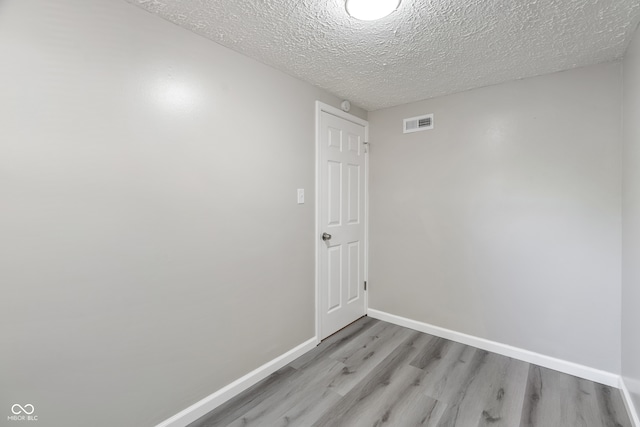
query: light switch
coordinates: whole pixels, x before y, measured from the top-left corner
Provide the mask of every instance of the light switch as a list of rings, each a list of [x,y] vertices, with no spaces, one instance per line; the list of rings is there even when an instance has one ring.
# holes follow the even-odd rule
[[[304,204],[304,197],[305,197],[304,193],[304,189],[298,189],[297,192],[297,203],[300,204]]]

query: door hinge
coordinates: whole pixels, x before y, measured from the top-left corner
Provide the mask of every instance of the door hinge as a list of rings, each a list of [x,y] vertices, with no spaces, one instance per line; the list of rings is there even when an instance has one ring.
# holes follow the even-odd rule
[[[367,281],[364,281],[364,289],[366,292],[367,288]]]

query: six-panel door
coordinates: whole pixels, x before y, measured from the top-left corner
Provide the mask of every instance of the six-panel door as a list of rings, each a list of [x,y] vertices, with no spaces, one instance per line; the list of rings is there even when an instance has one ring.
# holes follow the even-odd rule
[[[320,232],[330,234],[331,238],[320,243],[320,274],[321,338],[327,337],[365,314],[364,277],[365,237],[365,176],[364,127],[322,111],[320,127],[320,207]]]

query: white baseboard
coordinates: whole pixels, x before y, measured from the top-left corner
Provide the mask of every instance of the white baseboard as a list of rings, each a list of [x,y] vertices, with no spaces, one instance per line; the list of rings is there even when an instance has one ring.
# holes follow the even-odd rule
[[[616,388],[620,388],[620,375],[604,371],[519,348],[447,329],[369,308],[367,314],[371,317],[401,326],[482,349],[558,371],[603,384]]]
[[[622,392],[624,402],[628,413],[635,427],[640,427],[640,418],[638,413],[632,400],[631,395],[627,387],[623,378],[621,376],[620,381],[620,388]]]
[[[270,361],[258,368],[194,404],[177,414],[155,426],[157,427],[183,427],[193,422],[227,401],[255,384],[304,354],[316,347],[318,340],[314,337],[276,358]]]

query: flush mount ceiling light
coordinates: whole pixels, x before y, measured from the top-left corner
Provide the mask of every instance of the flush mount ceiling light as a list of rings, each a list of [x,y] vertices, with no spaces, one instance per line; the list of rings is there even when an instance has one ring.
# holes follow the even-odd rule
[[[400,4],[400,0],[346,0],[345,6],[349,15],[359,20],[370,21],[380,19],[390,14],[396,10]]]

